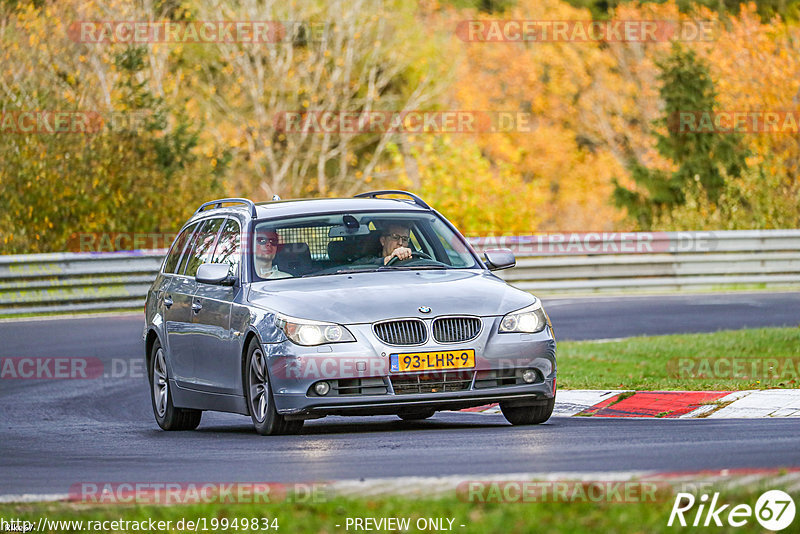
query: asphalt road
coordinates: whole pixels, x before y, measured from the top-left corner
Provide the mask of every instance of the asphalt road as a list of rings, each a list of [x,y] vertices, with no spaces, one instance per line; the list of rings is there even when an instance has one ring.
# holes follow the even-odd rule
[[[800,292],[778,293],[743,293],[710,294],[564,299],[543,300],[544,306],[551,318],[558,339],[580,340],[683,333],[710,332],[721,330],[782,326],[800,326]]]
[[[407,424],[394,417],[354,418],[331,417],[309,422],[300,436],[260,437],[253,431],[248,417],[206,413],[198,432],[170,433],[159,431],[153,419],[141,359],[141,316],[128,316],[0,323],[0,357],[41,356],[82,356],[102,359],[108,376],[87,380],[0,380],[0,495],[28,493],[67,493],[71,485],[81,482],[140,481],[154,482],[245,481],[303,482],[321,480],[402,476],[536,472],[584,472],[641,470],[674,471],[727,468],[800,466],[800,427],[795,420],[621,420],[553,417],[546,425],[527,428],[509,426],[501,415],[442,413],[427,421]],[[553,300],[544,302],[561,339],[605,338],[763,326],[796,325],[800,324],[800,293],[743,294]]]

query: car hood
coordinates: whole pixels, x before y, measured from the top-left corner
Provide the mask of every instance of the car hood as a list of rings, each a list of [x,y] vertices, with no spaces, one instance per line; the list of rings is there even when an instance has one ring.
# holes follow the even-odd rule
[[[304,278],[289,278],[253,283],[247,298],[251,303],[271,311],[277,311],[298,318],[346,324],[367,323],[398,317],[431,317],[454,314],[466,314],[482,316],[502,315],[531,304],[534,298],[528,293],[514,288],[487,271],[446,270],[438,271],[391,271],[345,274]],[[432,309],[428,314],[421,313],[418,309],[425,306]]]

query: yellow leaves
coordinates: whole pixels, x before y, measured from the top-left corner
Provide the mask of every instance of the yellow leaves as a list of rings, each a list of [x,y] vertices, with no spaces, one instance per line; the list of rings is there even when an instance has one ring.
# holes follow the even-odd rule
[[[757,14],[755,6],[750,4],[742,7],[738,16],[732,16],[713,47],[697,47],[699,53],[709,65],[718,95],[717,99],[721,110],[744,111],[781,111],[797,109],[796,99],[800,86],[800,41],[789,36],[797,29],[776,20],[770,23],[762,22]],[[778,160],[787,162],[791,175],[797,171],[790,162],[800,161],[800,142],[785,135],[762,135],[754,134],[745,136],[744,140],[755,153],[765,155],[771,154],[777,156]]]
[[[608,203],[612,176],[617,172],[624,174],[623,166],[613,158],[611,148],[598,144],[597,126],[612,131],[616,127],[624,132],[625,124],[611,125],[612,116],[597,115],[624,108],[635,108],[634,98],[639,86],[629,82],[627,91],[620,94],[623,81],[613,56],[599,47],[597,43],[560,42],[556,43],[502,43],[466,47],[467,61],[460,63],[454,88],[457,109],[522,112],[531,114],[533,131],[520,127],[501,133],[479,134],[475,140],[502,183],[482,188],[493,193],[500,187],[507,187],[517,195],[506,197],[502,204],[528,218],[524,230],[562,230],[569,226],[577,230],[612,230],[620,217]],[[560,1],[520,0],[506,18],[516,20],[587,20],[591,18],[587,11],[575,9]],[[484,225],[511,224],[499,210]],[[590,151],[575,143],[578,138],[592,139],[594,146]],[[536,207],[534,213],[517,198],[525,198]],[[471,184],[462,191],[473,192]]]

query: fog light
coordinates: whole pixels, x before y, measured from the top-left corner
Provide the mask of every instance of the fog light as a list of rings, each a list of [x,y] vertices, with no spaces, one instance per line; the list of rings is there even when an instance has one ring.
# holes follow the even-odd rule
[[[330,385],[326,381],[322,381],[315,384],[314,389],[318,395],[323,396],[327,395],[330,390]]]
[[[526,369],[522,374],[522,378],[524,382],[529,383],[534,383],[537,378],[537,372],[531,369]]]

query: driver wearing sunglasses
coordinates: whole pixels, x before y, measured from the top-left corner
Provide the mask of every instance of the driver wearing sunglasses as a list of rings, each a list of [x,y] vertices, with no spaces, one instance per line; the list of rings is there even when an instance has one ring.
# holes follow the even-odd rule
[[[277,233],[271,229],[260,229],[256,231],[254,247],[255,247],[255,265],[256,273],[260,278],[267,279],[274,279],[291,277],[292,275],[279,270],[277,265],[272,264],[279,248],[279,238]]]

